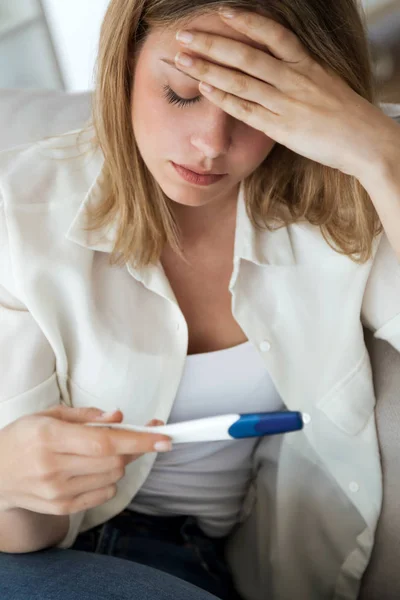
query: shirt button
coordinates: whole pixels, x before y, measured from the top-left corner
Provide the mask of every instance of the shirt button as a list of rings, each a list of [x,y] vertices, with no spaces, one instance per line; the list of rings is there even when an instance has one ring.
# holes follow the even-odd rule
[[[266,340],[265,340],[261,342],[259,346],[261,351],[264,352],[269,351],[271,347],[271,344]]]
[[[349,488],[351,492],[355,492],[354,493],[359,491],[359,484],[356,482],[354,481],[349,484]]]
[[[311,416],[307,413],[303,413],[302,417],[303,419],[303,423],[306,425],[310,423],[311,421]]]

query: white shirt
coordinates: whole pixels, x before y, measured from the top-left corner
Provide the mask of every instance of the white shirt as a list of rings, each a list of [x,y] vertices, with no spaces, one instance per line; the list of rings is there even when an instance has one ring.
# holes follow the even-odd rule
[[[385,234],[374,241],[374,258],[361,265],[334,251],[324,240],[319,229],[305,222],[272,231],[256,232],[246,215],[242,185],[238,203],[232,275],[229,283],[233,316],[259,353],[282,400],[289,409],[307,413],[311,421],[303,431],[262,439],[253,460],[253,483],[242,508],[242,524],[232,536],[227,555],[239,590],[246,599],[288,600],[296,596],[310,600],[356,598],[361,577],[369,560],[382,499],[381,471],[374,413],[375,398],[369,357],[363,339],[362,321],[400,351],[400,267]],[[107,411],[118,405],[128,423],[144,424],[154,418],[168,420],[184,368],[188,344],[188,327],[160,263],[139,270],[108,265],[116,229],[111,228],[103,235],[84,231],[87,205],[101,201],[105,183],[101,151],[82,158],[74,147],[77,133],[0,153],[0,365],[0,422],[2,427],[21,416],[42,410],[60,401],[75,406],[96,406]],[[70,530],[59,546],[70,547],[79,533],[107,520],[124,509],[146,481],[157,455],[151,452],[128,466],[115,497],[102,505],[70,516]]]

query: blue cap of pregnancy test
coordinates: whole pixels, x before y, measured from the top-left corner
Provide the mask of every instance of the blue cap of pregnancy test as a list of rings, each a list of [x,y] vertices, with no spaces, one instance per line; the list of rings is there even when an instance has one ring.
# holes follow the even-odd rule
[[[252,413],[240,415],[240,418],[229,428],[228,432],[231,437],[236,438],[254,437],[266,435],[274,435],[303,429],[304,423],[302,413],[297,411],[277,411],[279,412],[259,413]]]

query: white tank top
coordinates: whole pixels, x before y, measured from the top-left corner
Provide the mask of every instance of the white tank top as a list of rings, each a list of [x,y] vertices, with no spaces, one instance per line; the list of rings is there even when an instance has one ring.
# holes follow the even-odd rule
[[[176,445],[171,452],[159,454],[147,479],[128,507],[142,513],[157,515],[191,515],[197,518],[198,524],[207,535],[217,537],[227,535],[238,519],[240,510],[251,475],[251,456],[258,438],[212,442],[185,443]],[[258,351],[250,341],[237,346],[219,351],[188,355],[180,384],[168,423],[176,422],[229,413],[272,411],[281,410],[283,405]]]

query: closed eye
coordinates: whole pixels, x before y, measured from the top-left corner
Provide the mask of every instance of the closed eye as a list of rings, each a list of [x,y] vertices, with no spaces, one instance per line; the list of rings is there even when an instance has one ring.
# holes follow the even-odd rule
[[[184,107],[189,105],[194,104],[201,100],[202,95],[200,95],[190,99],[186,99],[182,98],[175,93],[168,85],[163,86],[164,96],[168,101],[168,102],[172,104],[176,104],[181,107]]]

